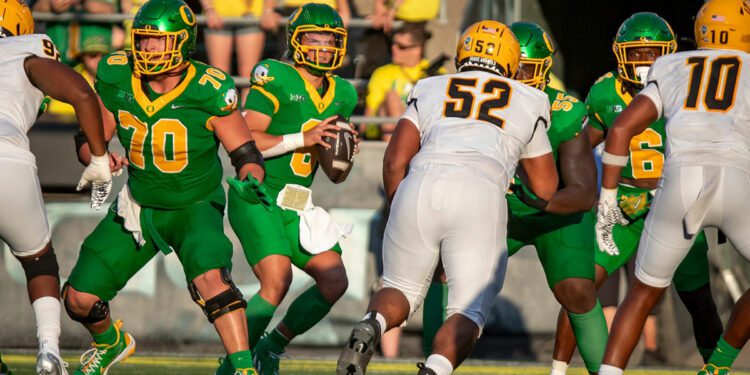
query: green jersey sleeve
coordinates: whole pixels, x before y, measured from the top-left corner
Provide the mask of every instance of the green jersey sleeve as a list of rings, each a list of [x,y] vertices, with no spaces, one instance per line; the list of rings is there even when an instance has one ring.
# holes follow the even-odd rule
[[[221,117],[231,114],[238,108],[239,100],[239,96],[235,86],[235,83],[231,76],[220,69],[195,61],[192,62],[196,67],[196,77],[198,80],[198,87],[203,88],[195,93],[195,97],[200,103],[205,103],[202,109],[213,116]]]
[[[105,107],[111,112],[116,113],[117,109],[115,104],[115,100],[118,95],[127,95],[127,93],[117,88],[127,85],[132,76],[132,65],[131,56],[124,51],[117,51],[102,57],[98,65],[94,87],[101,99]]]
[[[263,60],[254,67],[250,77],[251,83],[251,88],[245,103],[245,108],[262,113],[271,117],[279,111],[279,101],[277,97],[283,84],[280,79],[284,74],[280,71],[284,67],[278,66],[278,61],[270,60]]]
[[[586,114],[586,108],[584,104],[574,96],[564,92],[550,88],[546,88],[545,91],[550,99],[551,107],[551,125],[548,131],[548,136],[556,156],[558,146],[563,143],[577,136],[581,132],[583,120]]]
[[[611,90],[607,90],[607,87],[615,77],[612,72],[608,72],[599,78],[591,88],[586,99],[586,113],[588,118],[588,122],[591,127],[600,131],[605,131],[608,127],[604,119],[604,113],[608,104]]]

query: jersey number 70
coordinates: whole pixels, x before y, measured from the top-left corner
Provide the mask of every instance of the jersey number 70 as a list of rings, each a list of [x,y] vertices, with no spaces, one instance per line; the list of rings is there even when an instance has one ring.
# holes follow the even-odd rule
[[[509,84],[503,80],[491,79],[486,81],[482,87],[481,92],[485,94],[492,94],[497,95],[481,101],[478,105],[478,112],[474,105],[475,99],[474,93],[466,89],[477,87],[479,81],[475,78],[454,78],[449,81],[446,94],[450,99],[444,102],[443,113],[445,117],[466,118],[474,118],[478,120],[488,122],[501,128],[504,128],[504,119],[491,114],[490,110],[502,109],[508,106],[511,96],[512,90]]]

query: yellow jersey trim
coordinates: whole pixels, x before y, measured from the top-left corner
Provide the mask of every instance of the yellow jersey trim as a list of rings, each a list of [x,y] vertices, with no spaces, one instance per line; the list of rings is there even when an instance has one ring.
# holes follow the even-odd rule
[[[617,94],[625,103],[627,106],[633,99],[633,98],[627,90],[624,90],[623,85],[620,79],[615,79],[615,90]]]
[[[159,111],[183,93],[196,74],[196,68],[190,63],[185,77],[176,87],[168,92],[161,95],[152,102],[143,91],[141,84],[141,80],[134,75],[132,75],[131,80],[132,89],[137,102],[146,114],[150,117]]]
[[[323,78],[328,80],[329,85],[325,95],[321,98],[316,88],[311,85],[299,72],[296,67],[294,67],[295,71],[300,77],[300,79],[304,82],[305,88],[314,104],[316,109],[319,113],[319,114],[324,112],[332,102],[335,95],[336,86],[336,82],[331,75],[327,75]]]
[[[280,106],[280,104],[277,98],[271,93],[266,90],[260,86],[255,85],[250,88],[259,92],[267,98],[273,103],[274,107],[274,113],[275,115],[278,111]]]

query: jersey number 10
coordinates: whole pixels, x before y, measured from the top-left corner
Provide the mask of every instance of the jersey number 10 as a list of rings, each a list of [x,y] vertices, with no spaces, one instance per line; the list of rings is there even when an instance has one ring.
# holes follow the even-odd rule
[[[741,62],[737,56],[720,56],[711,61],[708,75],[704,78],[704,73],[707,57],[691,57],[687,59],[687,64],[692,66],[687,97],[683,108],[691,110],[696,110],[698,106],[698,99],[704,86],[706,87],[703,97],[703,102],[707,111],[714,112],[725,112],[732,108],[735,100]],[[703,82],[708,80],[707,85]]]
[[[474,118],[478,120],[488,122],[501,128],[504,128],[504,119],[494,116],[490,112],[491,110],[502,109],[508,106],[510,99],[512,90],[509,84],[502,80],[491,79],[486,81],[482,87],[481,92],[485,94],[492,94],[496,96],[481,101],[478,105],[478,114],[474,104],[475,100],[475,96],[473,92],[466,90],[472,88],[476,88],[479,81],[475,78],[453,78],[449,82],[446,94],[450,99],[444,102],[444,106],[443,113],[445,117],[464,118]]]

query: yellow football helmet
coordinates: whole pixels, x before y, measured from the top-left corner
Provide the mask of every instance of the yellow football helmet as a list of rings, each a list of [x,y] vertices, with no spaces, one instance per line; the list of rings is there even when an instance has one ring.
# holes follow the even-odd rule
[[[497,21],[485,20],[476,23],[468,27],[463,33],[457,45],[455,61],[456,67],[459,72],[465,69],[470,68],[489,71],[510,78],[515,76],[520,60],[520,47],[516,38],[507,26]]]
[[[721,49],[729,49],[750,52],[750,0],[709,0],[698,12],[694,26],[695,36],[698,48]]]
[[[0,24],[0,37],[18,36],[21,35],[30,34],[34,32],[34,21],[30,10],[24,0],[0,0]]]

